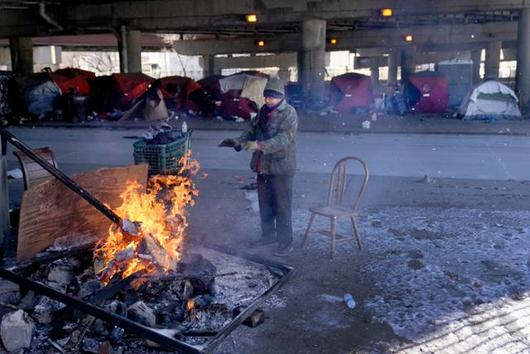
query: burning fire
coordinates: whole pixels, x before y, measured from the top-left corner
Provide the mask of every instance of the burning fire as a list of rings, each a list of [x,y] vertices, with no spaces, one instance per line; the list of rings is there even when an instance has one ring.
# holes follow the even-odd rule
[[[191,151],[180,160],[181,168],[178,175],[161,175],[153,176],[149,181],[147,191],[138,182],[128,183],[126,190],[121,195],[123,204],[114,211],[122,218],[140,223],[140,232],[135,236],[123,233],[121,229],[115,225],[110,226],[108,237],[97,245],[94,253],[96,273],[102,282],[107,283],[117,274],[124,278],[134,273],[142,271],[148,273],[174,271],[182,254],[182,247],[187,226],[187,207],[194,206],[194,197],[198,196],[198,191],[192,181],[191,177],[197,174],[200,168],[197,160],[190,160]]]
[[[193,299],[188,299],[186,305],[186,309],[189,313],[190,312],[195,308],[195,303]]]

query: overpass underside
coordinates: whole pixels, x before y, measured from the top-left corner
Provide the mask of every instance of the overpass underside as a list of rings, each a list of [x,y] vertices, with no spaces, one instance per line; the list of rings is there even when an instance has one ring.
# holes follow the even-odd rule
[[[480,64],[480,53],[485,50],[484,77],[498,78],[501,53],[517,62],[517,92],[523,104],[527,104],[530,96],[530,0],[503,0],[499,1],[457,0],[438,1],[430,0],[349,1],[345,0],[323,1],[296,0],[288,2],[277,0],[202,0],[104,1],[71,0],[40,1],[0,0],[0,36],[9,47],[13,71],[27,73],[33,70],[32,48],[45,38],[47,43],[76,50],[89,48],[118,50],[122,72],[138,72],[142,70],[141,55],[142,49],[170,49],[180,54],[201,56],[204,75],[217,74],[222,68],[241,67],[278,66],[283,76],[289,67],[297,67],[299,83],[305,92],[318,95],[322,90],[325,73],[326,53],[342,50],[357,53],[357,67],[368,67],[375,73],[380,66],[388,67],[388,83],[397,83],[399,67],[403,76],[414,71],[415,65],[456,57],[474,60],[476,73]],[[172,40],[158,41],[145,35],[157,33],[172,33],[176,35]],[[251,23],[247,17],[254,14],[256,21]],[[382,9],[391,9],[390,15],[383,13]],[[231,56],[235,54],[250,54],[245,57]],[[93,39],[106,34],[105,39]],[[65,36],[74,40],[65,41]],[[84,41],[90,35],[92,40]]]

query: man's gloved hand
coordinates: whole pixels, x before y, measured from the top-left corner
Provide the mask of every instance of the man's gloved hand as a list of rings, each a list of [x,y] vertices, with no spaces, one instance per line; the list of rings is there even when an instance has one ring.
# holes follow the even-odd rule
[[[225,139],[217,146],[222,147],[231,147],[235,149],[237,151],[241,151],[242,147],[235,139],[231,138],[226,138],[228,139]]]
[[[247,151],[253,152],[258,150],[259,148],[257,141],[247,141],[243,146],[243,148]]]

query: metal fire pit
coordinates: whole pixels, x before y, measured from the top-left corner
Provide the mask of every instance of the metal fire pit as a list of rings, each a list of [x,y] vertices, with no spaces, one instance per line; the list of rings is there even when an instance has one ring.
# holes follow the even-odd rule
[[[27,270],[39,264],[84,252],[88,249],[84,247],[37,259],[33,262],[8,269],[4,267],[0,267],[0,277],[17,284],[22,288],[34,291],[82,312],[122,328],[126,331],[157,343],[166,349],[178,351],[184,353],[210,353],[237,327],[248,317],[268,298],[287,281],[294,271],[293,267],[273,261],[254,255],[237,252],[229,248],[213,247],[205,247],[234,257],[238,257],[266,267],[278,279],[271,287],[258,297],[236,317],[217,332],[211,333],[211,339],[200,345],[193,345],[157,332],[156,329],[150,328],[124,317],[108,311],[101,307],[90,303],[79,298],[62,293],[44,284],[26,278],[16,273],[16,271]]]

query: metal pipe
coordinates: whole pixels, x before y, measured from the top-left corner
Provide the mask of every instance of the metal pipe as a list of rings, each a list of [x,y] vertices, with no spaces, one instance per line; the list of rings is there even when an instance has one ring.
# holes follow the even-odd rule
[[[10,231],[9,200],[8,186],[7,167],[7,144],[6,140],[1,135],[0,138],[1,151],[0,158],[0,247],[5,250],[7,244],[11,233]]]
[[[160,333],[153,329],[113,313],[69,295],[61,293],[54,289],[43,284],[23,277],[4,268],[0,268],[0,277],[15,283],[21,286],[34,291],[83,312],[118,326],[125,330],[155,342],[168,349],[173,350],[177,350],[186,353],[198,354],[203,352],[202,350],[183,342]]]
[[[25,153],[29,157],[42,167],[48,172],[62,182],[68,188],[83,198],[113,222],[123,228],[123,220],[113,211],[93,196],[86,190],[61,171],[53,166],[47,161],[35,153],[11,133],[5,129],[1,129],[0,134],[18,149]]]
[[[238,326],[249,316],[275,291],[283,285],[294,273],[293,267],[254,255],[240,252],[221,246],[207,246],[207,248],[265,266],[268,270],[278,278],[276,282],[229,323],[218,332],[199,333],[185,332],[180,334],[194,336],[212,336],[211,340],[200,346],[194,346],[181,341],[161,334],[152,328],[146,327],[128,319],[109,312],[99,307],[72,296],[61,293],[56,290],[38,282],[25,278],[5,268],[0,268],[0,276],[21,286],[33,290],[50,298],[63,303],[80,311],[118,326],[126,330],[153,341],[169,349],[178,350],[184,353],[210,353]],[[98,301],[94,297],[92,301]],[[26,271],[27,267],[21,270]]]
[[[65,29],[60,25],[52,18],[46,12],[46,6],[45,1],[43,1],[39,3],[39,15],[47,22],[56,28],[57,31],[62,31]]]

